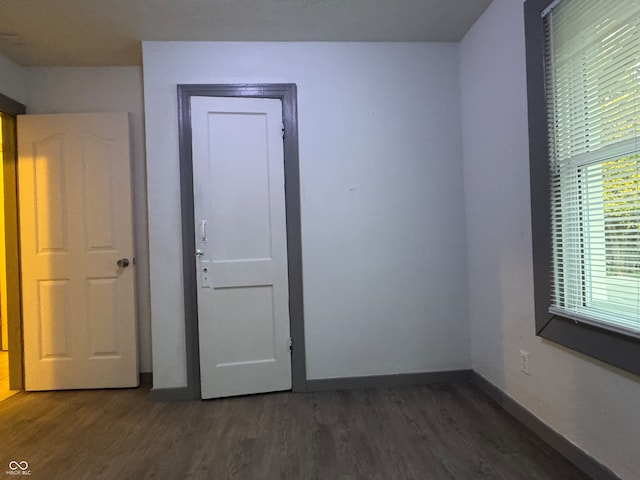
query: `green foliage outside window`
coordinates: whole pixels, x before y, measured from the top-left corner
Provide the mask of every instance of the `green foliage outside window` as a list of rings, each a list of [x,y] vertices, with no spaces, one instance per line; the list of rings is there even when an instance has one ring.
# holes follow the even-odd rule
[[[602,163],[603,193],[605,219],[606,257],[607,275],[618,276],[639,276],[637,266],[640,262],[640,154]]]

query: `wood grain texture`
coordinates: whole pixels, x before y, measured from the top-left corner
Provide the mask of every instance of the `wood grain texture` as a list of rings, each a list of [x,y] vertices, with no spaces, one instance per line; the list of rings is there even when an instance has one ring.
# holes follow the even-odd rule
[[[32,479],[223,479],[360,480],[382,479],[475,480],[480,479],[523,480],[584,480],[588,478],[519,424],[472,384],[433,384],[428,386],[354,390],[298,394],[290,392],[205,401],[162,403],[150,401],[147,388],[124,390],[21,393],[0,404],[0,473],[4,473],[10,461],[28,461]]]

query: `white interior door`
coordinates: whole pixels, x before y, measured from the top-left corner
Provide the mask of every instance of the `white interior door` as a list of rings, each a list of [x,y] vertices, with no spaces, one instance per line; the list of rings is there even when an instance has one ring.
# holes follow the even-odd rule
[[[100,114],[28,115],[18,117],[18,176],[25,376],[25,390],[40,390],[129,387],[138,385],[134,279],[129,137],[128,115],[124,113]]]
[[[289,335],[288,283],[282,126],[282,108],[280,100],[239,98],[191,97],[196,262],[201,383],[202,399],[291,389],[291,362]]]

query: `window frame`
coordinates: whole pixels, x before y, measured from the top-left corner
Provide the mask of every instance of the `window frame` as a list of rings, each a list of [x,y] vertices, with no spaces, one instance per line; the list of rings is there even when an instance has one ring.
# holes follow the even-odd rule
[[[542,12],[555,0],[525,0],[524,11],[529,137],[530,186],[535,315],[536,335],[629,372],[640,375],[640,338],[630,336],[549,313],[549,300],[551,296],[551,269],[552,261],[550,198],[550,175],[548,165],[548,143],[544,64],[544,27]]]

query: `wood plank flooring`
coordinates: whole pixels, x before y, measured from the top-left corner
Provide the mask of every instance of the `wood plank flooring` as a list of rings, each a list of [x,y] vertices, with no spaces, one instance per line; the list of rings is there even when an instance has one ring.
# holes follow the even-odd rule
[[[5,474],[11,461],[28,461],[31,479],[190,479],[393,480],[476,480],[480,479],[523,480],[587,480],[585,476],[525,429],[471,384],[435,384],[427,386],[297,394],[287,392],[208,401],[162,403],[149,401],[147,388],[125,390],[22,393],[0,403],[0,475]]]

